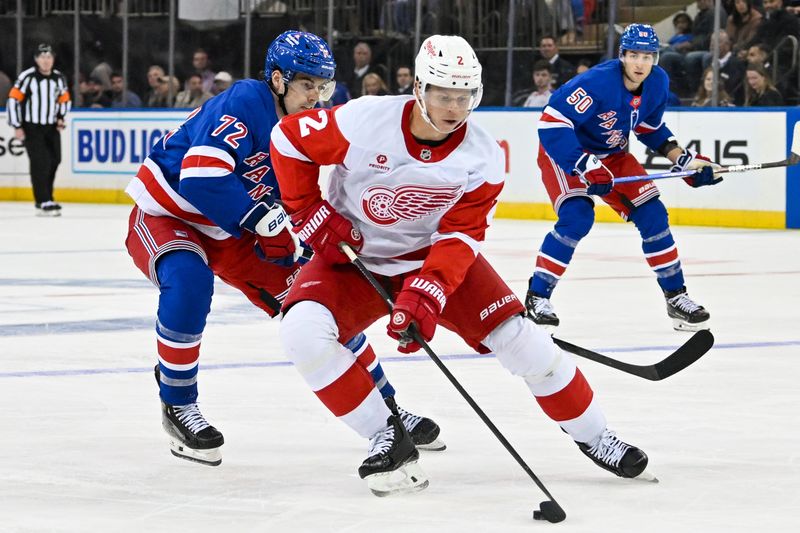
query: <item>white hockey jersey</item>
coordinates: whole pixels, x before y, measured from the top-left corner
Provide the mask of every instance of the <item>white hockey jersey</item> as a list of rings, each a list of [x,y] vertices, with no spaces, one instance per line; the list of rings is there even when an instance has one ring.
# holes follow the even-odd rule
[[[372,272],[390,276],[418,269],[440,281],[448,294],[457,287],[478,253],[504,181],[504,157],[499,145],[488,133],[472,122],[453,133],[441,144],[434,146],[419,143],[410,133],[409,123],[415,101],[413,96],[367,96],[332,109],[316,109],[286,117],[273,129],[271,153],[284,204],[289,213],[299,213],[322,199],[318,178],[320,165],[336,165],[329,178],[327,201],[362,232],[365,241],[359,257]]]

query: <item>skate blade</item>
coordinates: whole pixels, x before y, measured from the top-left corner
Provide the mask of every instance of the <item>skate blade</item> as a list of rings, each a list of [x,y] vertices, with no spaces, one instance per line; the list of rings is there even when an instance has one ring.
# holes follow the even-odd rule
[[[395,470],[388,472],[372,474],[366,477],[367,484],[372,493],[379,497],[384,497],[399,494],[416,492],[424,489],[429,485],[429,481],[426,475],[416,461],[412,461],[404,464]]]
[[[204,450],[199,450],[190,448],[176,440],[170,439],[170,450],[173,455],[182,459],[210,466],[219,466],[222,461],[222,457],[220,448],[215,448]]]
[[[437,451],[444,451],[447,447],[445,443],[441,439],[437,438],[435,440],[429,443],[423,444],[414,444],[418,450]]]
[[[659,483],[658,478],[648,470],[644,470],[644,471],[634,478],[632,479],[648,482],[655,483]]]
[[[681,331],[696,332],[702,330],[710,330],[710,326],[709,321],[701,322],[692,324],[680,319],[674,318],[673,321],[673,329],[677,331]]]

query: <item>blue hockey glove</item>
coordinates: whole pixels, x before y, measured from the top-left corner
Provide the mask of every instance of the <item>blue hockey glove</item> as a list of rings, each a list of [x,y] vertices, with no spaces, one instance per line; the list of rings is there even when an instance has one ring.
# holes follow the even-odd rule
[[[683,179],[691,186],[694,187],[713,185],[723,181],[723,177],[716,177],[714,171],[721,168],[720,164],[715,163],[705,156],[698,154],[693,150],[688,149],[684,149],[671,169],[673,172],[677,171],[696,170],[697,172],[692,176]]]

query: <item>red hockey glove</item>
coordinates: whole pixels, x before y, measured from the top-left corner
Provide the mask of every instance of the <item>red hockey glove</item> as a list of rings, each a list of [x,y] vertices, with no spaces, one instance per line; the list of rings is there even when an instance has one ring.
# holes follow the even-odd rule
[[[352,223],[337,212],[328,202],[323,200],[294,215],[297,222],[295,230],[302,241],[310,245],[316,254],[329,264],[344,264],[350,261],[339,249],[339,244],[344,241],[357,253],[363,245],[363,239],[359,231],[353,227]]]
[[[720,164],[715,163],[705,156],[698,154],[693,150],[688,149],[684,149],[681,154],[677,159],[671,171],[676,171],[697,170],[696,174],[690,177],[684,178],[684,181],[693,187],[714,185],[724,180],[722,177],[716,177],[714,171],[721,168]]]
[[[290,218],[281,205],[276,203],[268,203],[263,201],[257,203],[251,210],[247,212],[240,223],[241,227],[256,234],[255,253],[260,259],[284,266],[291,266],[297,261],[300,251],[299,240],[292,230]]]
[[[443,289],[437,281],[415,276],[406,279],[401,290],[396,299],[387,330],[388,336],[401,341],[397,351],[404,353],[413,353],[421,348],[420,344],[410,339],[408,329],[413,322],[418,333],[426,342],[431,340],[434,334],[438,319],[446,303],[446,299]]]
[[[573,173],[578,175],[583,183],[587,185],[587,194],[592,195],[604,196],[612,191],[613,187],[613,180],[614,176],[608,168],[602,164],[594,154],[584,153],[576,163]]]

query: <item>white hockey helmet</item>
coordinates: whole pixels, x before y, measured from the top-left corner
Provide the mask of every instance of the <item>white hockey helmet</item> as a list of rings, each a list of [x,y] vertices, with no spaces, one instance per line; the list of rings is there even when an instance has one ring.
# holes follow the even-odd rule
[[[423,118],[435,129],[443,133],[449,133],[456,130],[464,124],[469,114],[479,105],[482,95],[483,87],[481,79],[482,68],[472,47],[461,36],[447,35],[434,35],[429,37],[423,42],[415,61],[415,75],[419,85],[419,94],[417,94],[417,102],[421,109]],[[469,95],[465,118],[456,127],[448,131],[442,131],[430,120],[427,107],[429,103],[425,96],[429,84],[441,88],[462,90]]]

